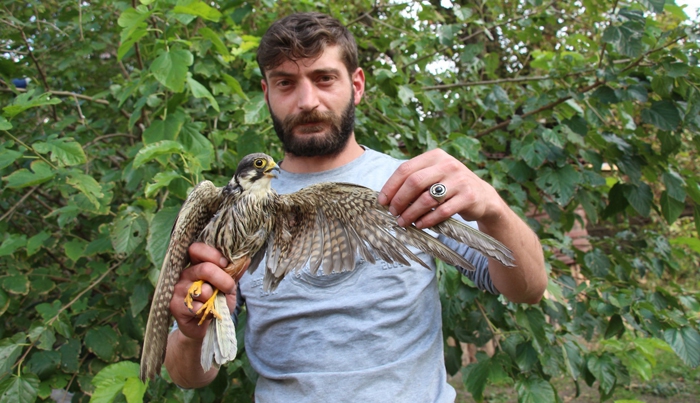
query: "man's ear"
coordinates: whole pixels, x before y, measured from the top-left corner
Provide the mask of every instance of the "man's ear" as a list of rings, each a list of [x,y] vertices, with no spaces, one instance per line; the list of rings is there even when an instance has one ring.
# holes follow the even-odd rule
[[[269,105],[268,94],[268,88],[267,83],[265,79],[261,79],[261,87],[263,91],[264,95],[265,102]]]
[[[354,94],[354,104],[357,105],[361,102],[362,97],[364,93],[365,85],[365,76],[364,72],[362,68],[358,67],[352,74],[351,77]]]

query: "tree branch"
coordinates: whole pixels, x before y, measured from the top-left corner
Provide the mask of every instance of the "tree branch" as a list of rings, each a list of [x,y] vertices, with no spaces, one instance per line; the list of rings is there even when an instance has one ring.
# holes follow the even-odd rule
[[[35,186],[23,195],[21,199],[16,203],[1,217],[0,216],[0,221],[3,221],[11,215],[18,207],[20,205],[30,196],[36,191],[38,187],[36,186]]]
[[[528,117],[534,115],[543,111],[551,109],[560,104],[567,101],[574,96],[569,95],[558,99],[535,110],[526,113],[520,116],[523,118]],[[492,132],[503,128],[508,126],[511,122],[513,118],[510,118],[479,133],[475,135],[475,138],[479,138],[484,136]],[[596,82],[578,91],[583,94],[604,84],[604,81],[596,81]]]
[[[63,96],[77,98],[105,105],[110,105],[109,101],[101,99],[92,98],[92,97],[81,94],[65,91],[59,91],[49,90],[47,92],[53,95],[58,96]],[[15,92],[15,90],[18,92],[25,92],[28,90],[20,88],[13,90],[9,88],[0,88],[0,91],[7,92]]]
[[[38,71],[42,81],[47,91],[50,91],[50,87],[47,81],[46,75],[41,66],[38,60],[31,49],[31,46],[22,28],[13,24],[19,31],[21,35],[26,46],[30,56],[34,63]],[[51,108],[54,121],[58,121],[55,105],[51,105]]]

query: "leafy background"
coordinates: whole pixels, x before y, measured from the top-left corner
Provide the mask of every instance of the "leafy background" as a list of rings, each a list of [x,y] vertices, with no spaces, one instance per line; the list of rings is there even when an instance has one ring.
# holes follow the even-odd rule
[[[138,362],[150,297],[174,217],[188,190],[201,179],[227,183],[241,155],[264,150],[279,159],[281,154],[260,89],[255,53],[259,38],[272,21],[294,11],[317,10],[339,17],[356,36],[367,77],[367,93],[357,112],[356,134],[363,145],[406,158],[437,147],[447,150],[492,184],[541,236],[551,277],[547,296],[538,306],[520,306],[474,290],[452,267],[439,267],[447,366],[458,387],[482,401],[486,385],[503,385],[518,402],[560,402],[562,385],[595,387],[604,401],[634,382],[652,382],[658,355],[672,353],[674,362],[687,373],[700,363],[698,278],[700,210],[700,178],[695,164],[700,146],[700,83],[698,28],[673,1],[649,0],[509,1],[398,2],[355,0],[329,4],[313,1],[90,0],[0,0],[1,83],[0,216],[0,403],[61,399],[61,390],[70,391],[73,401],[250,401],[256,376],[243,353],[208,387],[196,392],[177,389],[166,375],[144,386],[137,378]],[[494,355],[478,354],[478,360],[464,367],[464,342],[480,346],[495,339]],[[577,225],[587,230],[587,243],[567,234]],[[32,78],[27,88],[16,88],[11,79]]]

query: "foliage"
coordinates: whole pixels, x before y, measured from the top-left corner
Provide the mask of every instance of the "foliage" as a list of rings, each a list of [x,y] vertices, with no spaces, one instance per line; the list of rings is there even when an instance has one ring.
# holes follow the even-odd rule
[[[656,0],[553,2],[532,1],[408,3],[360,0],[329,5],[323,2],[160,0],[121,1],[1,0],[0,20],[2,93],[0,172],[2,178],[0,260],[0,402],[45,400],[55,388],[75,393],[74,401],[113,400],[249,401],[256,376],[243,353],[208,387],[196,393],[175,388],[166,375],[143,388],[135,377],[150,297],[172,221],[189,188],[205,177],[220,185],[229,179],[240,157],[255,150],[281,156],[260,88],[254,49],[270,21],[296,10],[319,10],[339,17],[356,34],[367,79],[367,95],[358,109],[356,133],[362,144],[404,158],[440,146],[495,186],[507,201],[530,222],[543,240],[551,276],[547,297],[536,306],[521,306],[474,290],[452,267],[440,268],[447,370],[453,375],[461,368],[462,347],[446,343],[448,339],[480,345],[496,337],[496,353],[462,369],[467,389],[480,401],[486,383],[509,383],[521,402],[557,401],[553,377],[597,385],[603,400],[629,382],[631,373],[649,380],[658,350],[673,350],[681,362],[694,367],[700,364],[697,232],[700,226],[700,177],[694,163],[700,146],[700,76],[697,28],[674,3]],[[567,234],[577,222],[587,225],[591,247],[580,247]],[[27,89],[14,88],[11,78],[31,77]],[[560,256],[571,258],[575,265],[564,264]]]

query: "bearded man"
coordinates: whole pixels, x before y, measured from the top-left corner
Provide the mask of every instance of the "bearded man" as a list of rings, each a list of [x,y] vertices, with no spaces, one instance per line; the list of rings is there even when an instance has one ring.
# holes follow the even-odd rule
[[[373,264],[360,259],[357,267],[326,275],[311,275],[307,268],[285,277],[274,292],[263,292],[263,269],[234,280],[221,269],[228,264],[219,251],[198,242],[189,248],[192,265],[181,273],[170,307],[178,326],[169,336],[165,364],[172,379],[181,387],[192,388],[208,385],[218,373],[217,368],[204,372],[198,363],[206,325],[197,326],[199,319],[181,303],[193,281],[203,280],[226,293],[230,310],[245,303],[248,314],[245,332],[245,348],[252,366],[258,373],[255,402],[454,402],[456,393],[446,380],[440,304],[435,270],[429,271],[415,263],[408,267],[379,261]],[[477,271],[466,273],[481,290],[502,294],[514,303],[538,303],[547,285],[542,249],[536,234],[506,205],[495,189],[441,149],[433,150],[404,162],[359,145],[354,134],[354,111],[364,94],[365,74],[359,66],[355,38],[337,19],[316,12],[290,15],[274,23],[262,38],[257,57],[263,77],[261,84],[276,131],[286,151],[278,178],[271,183],[278,193],[289,193],[318,182],[352,182],[380,191],[379,202],[387,206],[401,226],[429,227],[456,215],[511,248],[517,267],[510,268],[448,238],[442,241],[473,263]],[[193,306],[195,312],[213,293],[207,285]],[[418,254],[433,270],[436,264],[426,255]],[[430,192],[433,184],[442,184],[441,192]]]

